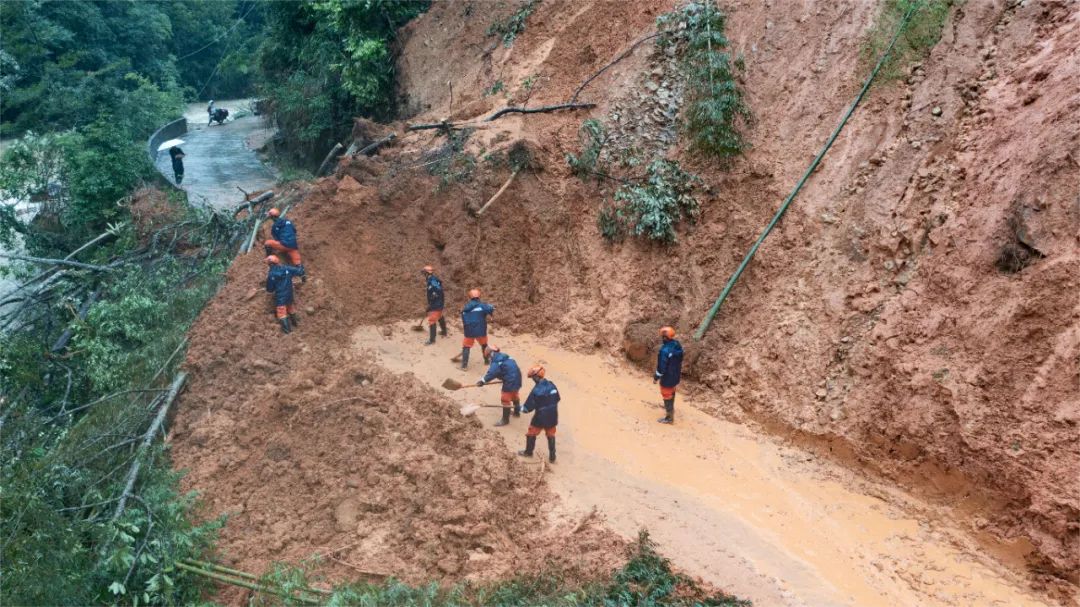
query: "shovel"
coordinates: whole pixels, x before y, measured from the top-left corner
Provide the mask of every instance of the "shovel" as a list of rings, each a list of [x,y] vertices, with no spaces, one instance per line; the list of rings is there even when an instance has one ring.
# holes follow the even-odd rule
[[[426,315],[425,317],[421,318],[417,325],[410,326],[412,330],[418,332],[423,332],[424,330],[423,324],[426,319]]]
[[[442,383],[442,387],[449,390],[458,390],[468,388],[482,387],[474,384],[465,385],[458,381],[450,378],[448,378]],[[499,384],[503,382],[497,380],[490,382],[484,384],[485,386]]]
[[[462,416],[469,416],[473,414],[477,411],[482,408],[498,408],[502,409],[504,407],[501,405],[487,404],[468,404],[460,407],[460,412]]]

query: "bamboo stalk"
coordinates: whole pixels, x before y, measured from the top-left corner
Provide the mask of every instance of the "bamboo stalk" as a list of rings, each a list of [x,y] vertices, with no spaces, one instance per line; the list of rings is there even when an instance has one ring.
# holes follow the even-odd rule
[[[290,594],[280,590],[267,587],[241,579],[229,577],[223,574],[194,567],[181,562],[176,563],[177,568],[224,583],[250,589],[256,591],[275,595],[281,597],[299,601],[306,604],[313,605],[317,605],[321,602],[317,599],[306,596]]]
[[[521,169],[516,169],[508,179],[496,193],[477,211],[476,215],[479,216],[483,214],[489,206],[497,200],[511,184],[519,173]]]

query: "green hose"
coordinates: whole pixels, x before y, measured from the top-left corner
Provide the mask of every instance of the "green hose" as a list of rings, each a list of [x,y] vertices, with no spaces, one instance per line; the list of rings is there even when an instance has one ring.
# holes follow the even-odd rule
[[[923,2],[918,2],[909,9],[899,25],[888,46],[879,59],[875,67],[838,125],[808,168],[746,255],[699,326],[694,335],[694,340],[701,340],[713,320],[744,270],[756,253],[760,246],[784,214],[798,193],[817,167],[854,112],[868,90],[879,71],[886,61],[897,41],[916,10],[922,7]]]

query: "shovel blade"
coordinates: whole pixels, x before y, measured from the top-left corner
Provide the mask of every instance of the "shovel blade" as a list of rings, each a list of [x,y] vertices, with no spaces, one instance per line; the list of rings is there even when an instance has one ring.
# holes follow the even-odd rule
[[[423,332],[424,328],[422,324],[417,324],[419,325],[415,325],[411,326],[411,329],[416,332]]]
[[[460,412],[462,416],[469,416],[473,414],[483,406],[476,404],[468,404],[470,405],[465,405],[460,408]]]
[[[449,378],[442,383],[442,387],[449,390],[458,390],[462,388],[463,384],[456,380]]]

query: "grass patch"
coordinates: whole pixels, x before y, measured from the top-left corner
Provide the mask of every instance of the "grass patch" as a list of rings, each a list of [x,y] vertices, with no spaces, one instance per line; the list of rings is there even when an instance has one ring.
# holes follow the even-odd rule
[[[560,571],[549,568],[535,574],[521,574],[509,580],[477,585],[466,583],[443,588],[436,583],[413,587],[392,579],[380,585],[358,584],[339,586],[321,602],[327,605],[391,605],[437,607],[618,607],[631,605],[639,607],[749,607],[750,602],[719,592],[709,592],[686,576],[673,572],[669,561],[657,553],[647,533],[643,531],[627,553],[627,563],[604,580],[584,584],[569,582]],[[293,568],[278,565],[260,583],[268,587],[299,594],[313,582],[305,567]],[[251,605],[263,606],[300,603],[258,593]]]
[[[497,20],[490,25],[485,33],[489,36],[500,36],[505,47],[511,47],[517,36],[525,30],[526,21],[540,2],[540,0],[524,0],[517,10],[504,19]]]
[[[909,65],[925,58],[940,39],[943,29],[951,8],[957,0],[885,0],[881,5],[880,11],[862,47],[862,59],[867,72],[871,70],[885,50],[905,15],[915,6],[915,11],[903,33],[899,37],[889,58],[882,67],[877,79],[886,82],[906,77]]]

